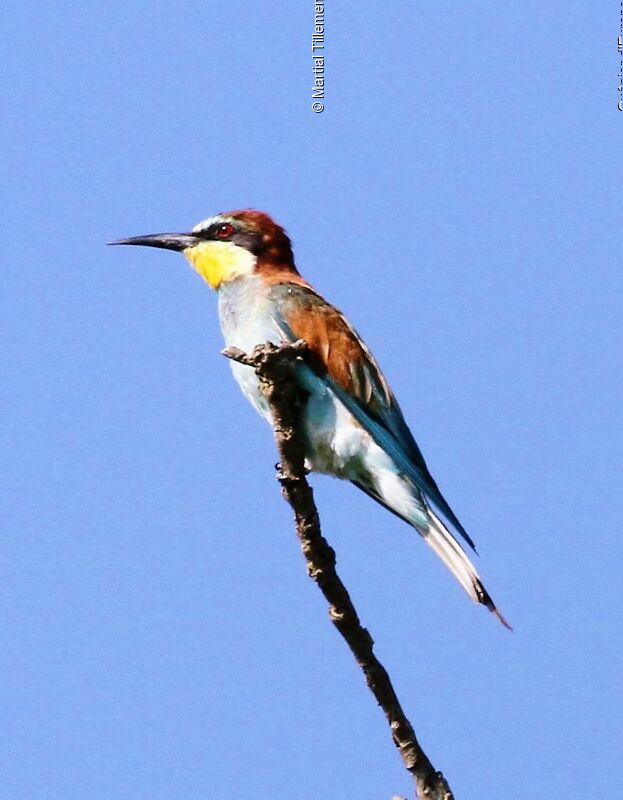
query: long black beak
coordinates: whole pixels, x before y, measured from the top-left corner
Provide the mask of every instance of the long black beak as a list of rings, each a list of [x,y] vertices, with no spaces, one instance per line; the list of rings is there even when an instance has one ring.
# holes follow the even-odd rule
[[[160,248],[178,251],[182,251],[197,244],[201,239],[193,234],[187,233],[161,233],[134,237],[108,242],[109,245],[136,245]]]

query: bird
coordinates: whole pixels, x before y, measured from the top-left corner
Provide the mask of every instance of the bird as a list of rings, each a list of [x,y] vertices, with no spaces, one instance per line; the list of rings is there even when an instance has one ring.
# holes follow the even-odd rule
[[[283,228],[265,212],[248,208],[213,215],[196,224],[189,232],[152,234],[117,240],[108,244],[155,247],[181,252],[193,268],[217,294],[220,325],[226,345],[249,353],[258,345],[268,343],[279,344],[304,340],[314,359],[296,366],[295,378],[304,398],[299,418],[308,469],[349,481],[371,498],[413,527],[452,573],[472,601],[487,607],[505,627],[512,629],[488,593],[466,551],[476,549],[472,540],[440,491],[407,424],[393,392],[370,350],[343,314],[314,289],[296,268],[291,240]],[[270,423],[272,415],[252,367],[231,360],[232,372],[242,391],[259,413]]]

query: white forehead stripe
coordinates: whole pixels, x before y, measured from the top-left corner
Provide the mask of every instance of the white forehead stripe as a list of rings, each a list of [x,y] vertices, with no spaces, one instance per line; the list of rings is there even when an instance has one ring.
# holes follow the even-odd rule
[[[192,233],[197,233],[208,229],[212,225],[217,223],[234,222],[231,218],[221,215],[214,215],[203,220],[197,224],[192,228]]]

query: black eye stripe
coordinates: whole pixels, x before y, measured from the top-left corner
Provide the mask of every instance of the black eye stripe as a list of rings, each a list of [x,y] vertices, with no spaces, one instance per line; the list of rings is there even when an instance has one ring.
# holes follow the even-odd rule
[[[198,232],[194,234],[206,240],[223,240],[228,239],[237,232],[237,228],[232,223],[226,222],[219,222],[213,224],[207,229]]]

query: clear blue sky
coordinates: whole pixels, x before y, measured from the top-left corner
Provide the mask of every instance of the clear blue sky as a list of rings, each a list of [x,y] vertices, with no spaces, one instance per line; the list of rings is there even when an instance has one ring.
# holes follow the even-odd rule
[[[24,3],[3,11],[2,256],[2,565],[1,590],[2,800],[202,800],[215,797],[382,799],[412,791],[379,712],[307,576],[287,509],[274,482],[271,432],[244,402],[221,355],[214,296],[175,253],[104,247],[107,239],[187,227],[215,211],[253,205],[271,212],[293,236],[299,267],[318,289],[347,313],[380,360],[437,480],[479,547],[481,575],[516,631],[510,635],[484,610],[473,606],[412,530],[346,485],[322,477],[313,479],[325,533],[337,550],[341,572],[426,749],[462,800],[600,796],[622,782],[621,741],[621,191],[623,114],[617,111],[619,9],[617,2],[327,4],[325,113],[311,112],[313,3]]]

